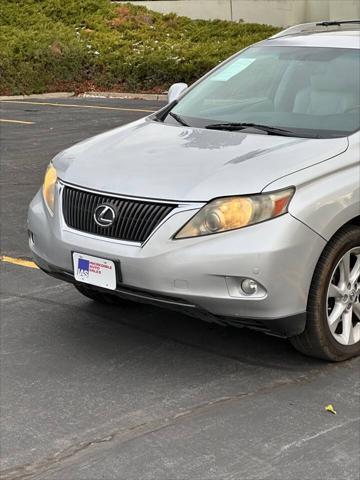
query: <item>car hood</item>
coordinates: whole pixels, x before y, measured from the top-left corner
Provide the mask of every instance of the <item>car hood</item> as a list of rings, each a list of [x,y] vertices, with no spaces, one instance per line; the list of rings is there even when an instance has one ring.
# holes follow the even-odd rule
[[[229,195],[256,193],[260,192],[270,183],[298,170],[303,169],[337,155],[346,150],[348,143],[347,138],[323,139],[308,139],[239,132],[218,131],[162,124],[148,119],[143,119],[138,121],[93,137],[66,150],[53,159],[59,178],[65,182],[96,190],[130,196],[181,201],[207,201],[212,198]]]

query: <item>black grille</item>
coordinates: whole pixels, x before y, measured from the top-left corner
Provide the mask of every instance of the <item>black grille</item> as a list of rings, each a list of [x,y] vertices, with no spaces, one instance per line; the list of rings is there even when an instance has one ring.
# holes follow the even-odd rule
[[[119,198],[90,192],[68,187],[64,187],[63,196],[63,213],[66,224],[70,227],[91,234],[129,241],[140,242],[144,242],[159,224],[176,206],[171,204],[157,203]],[[101,204],[109,205],[116,211],[116,218],[114,222],[111,226],[106,227],[98,226],[94,219],[94,211]]]

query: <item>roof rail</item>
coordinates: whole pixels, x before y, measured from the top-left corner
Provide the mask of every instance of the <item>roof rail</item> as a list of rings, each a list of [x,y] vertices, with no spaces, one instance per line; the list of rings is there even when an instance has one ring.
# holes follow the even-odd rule
[[[338,21],[334,20],[336,21],[324,21],[316,23],[316,26],[322,26],[326,27],[333,26],[338,26],[350,24],[360,24],[360,20],[352,20]]]
[[[301,24],[290,27],[278,33],[271,37],[271,39],[278,38],[291,35],[299,35],[317,33],[332,31],[339,31],[354,30],[354,26],[357,25],[360,30],[360,20],[326,20],[328,21],[314,22]]]

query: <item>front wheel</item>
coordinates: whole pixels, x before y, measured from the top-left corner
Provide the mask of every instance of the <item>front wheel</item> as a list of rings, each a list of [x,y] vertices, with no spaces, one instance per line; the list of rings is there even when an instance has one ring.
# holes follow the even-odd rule
[[[326,247],[316,267],[310,289],[308,300],[306,328],[303,333],[290,339],[293,346],[304,354],[332,361],[341,361],[360,354],[360,226],[353,225],[345,227],[335,234]]]

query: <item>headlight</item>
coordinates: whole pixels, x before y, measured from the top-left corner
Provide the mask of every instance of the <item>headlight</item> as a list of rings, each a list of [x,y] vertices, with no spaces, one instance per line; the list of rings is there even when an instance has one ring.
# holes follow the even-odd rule
[[[53,215],[54,212],[55,189],[57,178],[57,174],[56,170],[52,164],[50,163],[46,171],[44,179],[43,188],[43,196],[46,204],[48,208]]]
[[[245,197],[246,196],[237,196],[221,198],[212,201],[201,209],[193,218],[189,220],[175,236],[175,239],[194,237],[218,233],[241,228],[271,219],[279,216],[287,212],[289,203],[294,193],[294,188],[290,188],[285,190],[267,194],[262,194]]]

